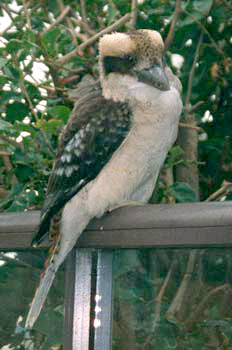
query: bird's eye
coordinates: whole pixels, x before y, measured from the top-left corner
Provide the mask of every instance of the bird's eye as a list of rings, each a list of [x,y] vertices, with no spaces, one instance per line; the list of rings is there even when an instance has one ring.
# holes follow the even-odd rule
[[[133,64],[133,66],[136,62],[136,57],[132,55],[129,55],[125,57],[127,61],[129,64]]]

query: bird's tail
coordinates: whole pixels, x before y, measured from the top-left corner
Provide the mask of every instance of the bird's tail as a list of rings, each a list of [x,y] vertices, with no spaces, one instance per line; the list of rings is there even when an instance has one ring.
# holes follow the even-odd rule
[[[42,277],[38,288],[37,289],[35,294],[26,320],[25,327],[27,329],[31,329],[36,321],[40,313],[45,301],[52,284],[55,277],[56,271],[58,270],[59,266],[59,265],[54,263],[50,263],[46,269]]]
[[[78,234],[73,236],[71,240],[63,239],[59,236],[55,245],[52,249],[51,255],[46,263],[46,268],[43,274],[31,304],[30,308],[25,324],[25,329],[31,329],[39,316],[39,315],[44,304],[48,294],[51,287],[57,271],[64,260],[68,254],[74,246],[78,237],[82,231]]]
[[[72,212],[74,216],[79,208],[79,221],[69,220],[69,215],[64,215],[63,223],[61,228],[61,232],[67,233],[65,235],[59,234],[56,242],[52,249],[52,253],[47,264],[46,265],[47,267],[42,277],[38,288],[33,299],[26,321],[25,326],[26,329],[31,329],[36,321],[38,317],[46,299],[58,269],[74,246],[78,238],[87,225],[91,218],[91,217],[84,207],[82,213],[80,213],[80,208],[82,208],[82,202],[77,201],[77,205],[74,201],[73,207],[69,205],[67,211]]]

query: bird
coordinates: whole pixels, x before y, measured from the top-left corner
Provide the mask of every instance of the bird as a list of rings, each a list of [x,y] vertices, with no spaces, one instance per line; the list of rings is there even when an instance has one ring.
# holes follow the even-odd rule
[[[31,329],[38,318],[57,271],[91,220],[117,208],[132,203],[147,203],[152,195],[159,173],[169,150],[177,138],[179,119],[182,111],[181,84],[165,61],[164,41],[158,31],[147,29],[140,29],[127,32],[114,32],[103,35],[99,41],[99,81],[83,84],[78,87],[78,96],[69,120],[60,136],[53,168],[48,183],[46,197],[42,210],[39,227],[32,240],[32,244],[37,247],[48,235],[52,242],[48,260],[28,313],[25,324],[25,329]]]

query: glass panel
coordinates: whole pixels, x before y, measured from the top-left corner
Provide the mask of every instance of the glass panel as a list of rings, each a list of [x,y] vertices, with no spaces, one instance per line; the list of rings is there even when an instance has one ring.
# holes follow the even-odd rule
[[[1,252],[0,255],[0,344],[0,350],[18,349],[27,350],[50,350],[61,349],[63,325],[64,286],[64,270],[62,267],[58,273],[41,314],[33,329],[30,333],[23,334],[23,327],[27,313],[35,291],[38,285],[41,273],[44,269],[44,262],[47,254],[43,251],[18,251],[16,252]]]
[[[114,262],[114,311],[113,334],[113,350],[143,350],[192,349],[197,350],[202,349],[232,349],[232,250],[232,249],[167,249],[123,250],[115,251]]]

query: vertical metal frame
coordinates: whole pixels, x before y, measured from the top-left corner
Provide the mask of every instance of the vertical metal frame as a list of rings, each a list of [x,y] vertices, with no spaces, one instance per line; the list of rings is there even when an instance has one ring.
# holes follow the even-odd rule
[[[65,307],[64,342],[64,350],[89,350],[90,319],[91,293],[91,284],[92,276],[91,278],[92,266],[92,249],[75,249],[70,254],[66,267],[66,278]]]
[[[112,295],[113,287],[112,270],[112,266],[113,252],[108,250],[98,250],[97,270],[96,291],[95,320],[94,339],[94,350],[111,350],[112,346],[112,316],[113,308]]]
[[[68,256],[65,265],[65,295],[64,306],[65,310],[64,319],[63,341],[64,345],[64,349],[70,350],[72,349],[73,327],[73,310],[74,296],[75,274],[75,250],[73,249]]]
[[[112,292],[113,288],[112,283],[112,259],[113,255],[112,251],[106,250],[97,250],[97,263],[96,276],[92,276],[93,266],[93,262],[92,249],[81,249],[75,248],[69,255],[66,266],[65,310],[64,335],[64,350],[90,350],[90,338],[92,334],[91,350],[111,350],[112,346]],[[91,303],[92,298],[91,293],[92,286],[96,286],[94,298],[95,301],[92,306],[93,310],[91,310]],[[95,315],[92,324],[90,318],[91,314]]]

